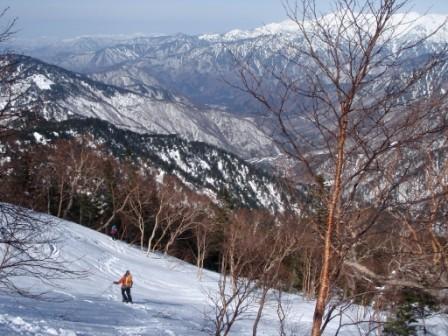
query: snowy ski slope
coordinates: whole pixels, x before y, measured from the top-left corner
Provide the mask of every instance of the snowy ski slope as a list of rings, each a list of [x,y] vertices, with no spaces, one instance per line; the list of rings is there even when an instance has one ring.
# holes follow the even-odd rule
[[[113,241],[110,237],[73,223],[47,217],[56,222],[55,229],[60,239],[55,246],[60,256],[69,262],[71,268],[87,271],[87,278],[60,281],[58,288],[51,289],[45,301],[21,297],[7,293],[0,293],[0,335],[56,335],[63,336],[142,335],[210,335],[210,330],[206,315],[210,308],[209,294],[217,291],[218,274],[211,272],[205,272],[201,281],[197,279],[197,268],[174,258],[153,254],[148,256],[137,248],[118,241]],[[298,296],[291,295],[285,297],[289,313],[288,329],[291,335],[307,335],[311,324],[313,303],[304,300]],[[119,286],[112,285],[112,281],[117,280],[127,268],[134,276],[133,297],[135,304],[122,304]],[[259,328],[259,335],[279,335],[274,302],[270,302]],[[231,335],[252,335],[252,324],[255,309],[236,324]],[[30,279],[21,279],[17,283],[39,290],[45,289],[42,284],[33,283]],[[337,325],[331,324],[326,335],[332,335]],[[359,335],[356,331],[350,332],[346,330],[342,335]]]

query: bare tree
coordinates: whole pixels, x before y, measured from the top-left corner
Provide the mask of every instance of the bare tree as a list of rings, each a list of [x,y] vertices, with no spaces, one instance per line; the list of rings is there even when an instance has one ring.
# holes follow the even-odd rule
[[[104,179],[98,177],[100,161],[97,153],[102,150],[93,146],[94,142],[92,138],[86,135],[68,140],[59,140],[52,144],[46,149],[47,153],[40,153],[40,155],[46,154],[46,165],[38,172],[42,180],[49,179],[53,179],[57,187],[58,201],[56,216],[62,218],[68,218],[70,212],[74,204],[76,197],[83,193],[88,191],[95,194],[100,187],[104,185]],[[42,157],[36,157],[33,159],[37,162],[42,162]],[[40,183],[36,180],[35,183]]]
[[[191,194],[176,177],[168,175],[164,176],[163,183],[159,185],[158,198],[158,206],[155,212],[155,222],[150,236],[148,240],[148,245],[147,252],[154,251],[159,248],[162,248],[162,241],[167,240],[164,249],[166,254],[169,248],[179,236],[187,230],[192,229],[196,221],[196,217],[201,215],[202,211],[201,207],[196,208],[190,204],[187,195]]]
[[[155,222],[148,240],[147,252],[148,256],[151,251],[155,251],[155,246],[153,246],[153,242],[156,236],[157,232],[160,228],[161,224],[165,221],[170,220],[171,217],[170,214],[165,214],[170,205],[177,194],[174,191],[175,185],[174,181],[171,177],[165,176],[162,184],[158,193],[158,205],[155,211]]]
[[[287,281],[288,273],[283,271],[285,259],[302,249],[298,245],[303,239],[303,233],[295,227],[291,219],[286,216],[279,216],[278,221],[282,224],[276,225],[271,224],[264,228],[260,228],[256,235],[255,242],[251,244],[251,248],[257,246],[259,264],[252,272],[252,276],[258,280],[257,283],[258,290],[257,294],[258,304],[257,313],[253,325],[253,336],[257,336],[259,322],[260,322],[267,299],[268,291],[275,289],[282,290],[289,287]],[[279,305],[278,308],[281,309],[281,293],[278,300]],[[262,218],[266,219],[266,214],[261,214]],[[269,245],[269,249],[265,248]]]
[[[265,306],[268,300],[268,293],[272,290],[283,290],[289,287],[289,277],[290,273],[285,266],[284,261],[299,250],[298,242],[301,238],[300,232],[292,226],[296,224],[286,216],[277,219],[265,211],[257,210],[240,209],[230,214],[230,220],[224,233],[224,238],[222,243],[221,274],[219,293],[219,297],[213,300],[215,310],[215,327],[216,335],[226,335],[231,329],[235,322],[239,319],[250,309],[256,309],[252,327],[252,335],[257,335],[259,326]],[[282,307],[279,302],[279,314],[280,322],[284,325],[284,319]]]
[[[17,18],[9,18],[9,7],[0,10],[0,137],[3,138],[13,134],[19,128],[25,127],[31,122],[36,120],[37,116],[34,110],[34,105],[29,102],[26,98],[28,93],[28,88],[25,82],[24,71],[17,71],[20,64],[20,57],[14,54],[5,47],[5,43],[11,39],[16,33],[14,29],[16,24]]]
[[[0,128],[0,134],[3,138],[8,131],[12,120],[20,116],[18,111],[14,110],[12,107],[15,97],[12,88],[13,85],[17,83],[17,79],[14,75],[14,65],[9,55],[3,50],[0,60]],[[17,19],[12,19],[3,24],[2,25],[0,33],[0,45],[2,45],[9,40],[14,34],[14,26]],[[8,7],[0,12],[0,19],[2,23],[7,19]]]
[[[0,202],[0,289],[28,295],[37,293],[30,293],[22,288],[15,280],[24,277],[30,277],[51,284],[53,280],[75,276],[81,274],[67,268],[65,262],[59,258],[55,248],[56,238],[52,229],[52,223],[25,209]],[[28,123],[33,108],[22,99],[24,93],[17,90],[17,86],[22,84],[20,71],[17,71],[17,61],[15,56],[8,54],[5,50],[1,50],[0,61],[0,142],[4,141],[17,129]],[[11,19],[0,28],[0,46],[13,36],[16,19]],[[8,7],[0,12],[0,22],[7,19]]]
[[[251,308],[256,297],[256,279],[252,271],[259,260],[258,249],[258,245],[251,245],[256,242],[252,234],[256,228],[244,220],[248,218],[245,212],[228,214],[231,216],[227,229],[223,232],[224,236],[221,245],[220,278],[218,283],[219,287],[219,292],[215,295],[210,297],[212,304],[213,311],[214,333],[217,336],[229,334],[236,321],[242,318],[245,313]]]
[[[186,233],[190,232],[199,226],[203,225],[202,223],[206,220],[208,213],[208,203],[205,198],[206,197],[201,197],[191,192],[187,192],[185,195],[185,201],[181,205],[181,209],[176,210],[179,212],[180,216],[177,222],[171,222],[175,224],[169,228],[169,238],[165,245],[164,251],[167,255],[172,245]]]
[[[214,329],[213,331],[215,336],[224,336],[229,335],[235,323],[245,315],[251,306],[254,298],[253,294],[255,289],[253,281],[241,278],[234,282],[230,285],[230,280],[227,274],[221,272],[219,283],[218,281],[219,289],[218,294],[210,297],[212,304],[214,321],[213,319]],[[229,286],[233,287],[229,290]]]
[[[322,321],[332,288],[344,265],[351,265],[351,270],[370,275],[359,254],[360,246],[372,229],[385,219],[385,213],[393,211],[400,188],[407,180],[416,163],[411,154],[416,143],[430,144],[435,135],[446,129],[446,94],[437,75],[446,62],[447,45],[439,45],[416,62],[410,56],[427,41],[437,30],[426,36],[411,40],[406,36],[411,24],[405,15],[395,15],[404,10],[407,1],[392,0],[374,1],[334,0],[334,14],[324,16],[318,12],[314,0],[304,0],[299,4],[285,4],[289,16],[297,25],[297,39],[281,53],[282,65],[264,68],[262,75],[247,63],[241,62],[240,73],[244,89],[263,105],[277,123],[278,131],[273,137],[289,156],[297,160],[305,178],[317,187],[327,185],[329,190],[321,193],[325,216],[322,223],[316,223],[322,242],[322,262],[312,332],[313,336],[321,335]],[[401,280],[396,285],[409,285],[413,283]],[[318,216],[311,211],[310,219]],[[274,82],[276,90],[270,91]],[[434,149],[426,146],[425,151]]]
[[[223,336],[228,335],[237,321],[242,318],[252,306],[255,299],[256,285],[256,279],[244,275],[244,273],[249,271],[248,266],[253,262],[256,257],[252,254],[251,258],[245,259],[249,254],[240,253],[243,248],[239,241],[241,230],[239,224],[233,225],[233,229],[230,229],[223,245],[222,255],[220,269],[220,278],[218,282],[219,289],[217,294],[210,296],[213,312],[214,336]],[[246,244],[245,247],[250,247]]]
[[[211,208],[209,208],[208,216],[199,221],[196,221],[192,229],[195,242],[195,254],[196,266],[198,270],[197,275],[200,280],[203,273],[205,259],[209,251],[211,243],[211,237],[216,234],[217,226],[211,218]]]
[[[131,174],[129,181],[130,189],[135,190],[130,195],[127,207],[125,208],[124,213],[138,229],[140,234],[139,233],[140,246],[143,251],[144,248],[145,238],[147,233],[146,230],[150,223],[153,219],[152,212],[154,210],[154,206],[157,188],[153,179],[152,176],[146,173],[136,171],[127,174]]]
[[[39,295],[43,293],[31,293],[23,288],[16,280],[24,277],[28,277],[40,280],[44,283],[52,285],[54,280],[71,278],[82,275],[83,273],[67,269],[66,261],[60,258],[56,249],[57,237],[51,229],[56,225],[48,220],[19,207],[5,204],[0,204],[0,289],[11,291],[24,295]]]
[[[99,225],[97,231],[105,230],[117,217],[120,214],[124,211],[130,200],[131,196],[135,193],[138,188],[138,186],[129,183],[127,174],[123,173],[123,170],[126,171],[132,170],[128,163],[122,164],[113,158],[110,158],[105,161],[102,174],[105,180],[105,189],[110,198],[111,205],[110,214],[106,217],[104,222]],[[121,235],[124,235],[124,230]]]

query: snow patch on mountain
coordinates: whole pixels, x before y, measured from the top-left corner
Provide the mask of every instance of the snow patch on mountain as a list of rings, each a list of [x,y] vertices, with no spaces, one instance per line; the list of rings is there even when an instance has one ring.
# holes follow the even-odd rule
[[[35,74],[30,77],[30,79],[42,90],[50,90],[52,85],[56,84],[55,83],[43,75],[41,74]]]
[[[41,134],[37,132],[33,132],[33,135],[37,143],[43,144],[47,144],[48,142],[46,138]]]

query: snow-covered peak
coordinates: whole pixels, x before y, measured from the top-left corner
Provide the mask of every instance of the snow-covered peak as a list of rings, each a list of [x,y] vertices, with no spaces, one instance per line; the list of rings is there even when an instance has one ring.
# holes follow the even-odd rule
[[[297,26],[298,25],[291,20],[286,20],[281,22],[276,23],[272,23],[256,28],[252,30],[245,30],[235,29],[223,34],[207,34],[199,36],[200,39],[210,41],[234,41],[252,38],[256,38],[262,36],[281,34],[287,34],[296,33],[298,29]]]
[[[402,24],[399,33],[404,36],[419,37],[430,36],[429,40],[435,42],[448,42],[448,15],[436,14],[421,15],[415,12],[404,14],[396,14],[393,19],[393,24],[398,25]]]
[[[430,40],[439,42],[448,41],[448,26],[443,24],[447,21],[448,15],[438,14],[432,14],[422,15],[416,12],[411,12],[407,13],[401,13],[394,15],[391,21],[392,26],[399,25],[398,33],[405,36],[418,37],[429,35],[435,32],[434,36],[431,36]],[[223,34],[207,34],[199,36],[200,39],[215,42],[219,41],[226,42],[234,41],[252,38],[257,38],[261,36],[280,35],[292,36],[298,32],[298,26],[293,20],[289,19],[280,22],[267,24],[251,30],[243,30],[235,29]],[[337,12],[325,15],[320,20],[329,24],[333,23],[339,14]],[[373,17],[365,19],[373,22]]]

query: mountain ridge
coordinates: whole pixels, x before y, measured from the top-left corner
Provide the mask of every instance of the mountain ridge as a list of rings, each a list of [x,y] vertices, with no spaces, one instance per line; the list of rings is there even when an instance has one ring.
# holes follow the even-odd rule
[[[104,46],[100,48],[68,53],[48,50],[42,55],[38,51],[28,50],[31,55],[59,65],[65,68],[84,73],[95,79],[111,84],[123,85],[119,78],[131,78],[135,88],[145,91],[145,86],[154,84],[176,95],[185,97],[196,105],[221,109],[238,116],[259,117],[263,107],[251,97],[234,87],[242,84],[238,74],[239,63],[247,63],[257,76],[263,77],[265,71],[276,67],[280,68],[287,66],[288,59],[294,59],[294,47],[300,46],[300,40],[296,37],[297,26],[291,20],[270,24],[250,30],[235,30],[221,34],[186,35],[182,34],[132,38]],[[436,29],[446,16],[437,14],[422,16],[416,13],[409,13],[409,22],[404,22],[405,30],[398,33],[403,38],[416,39]],[[430,37],[417,49],[408,50],[406,57],[417,59],[432,51],[441,49],[448,39],[448,29],[446,25]],[[268,89],[273,92],[277,89],[274,82],[268,82]],[[403,13],[395,16],[394,23],[403,20]],[[331,13],[326,19],[331,20]]]
[[[293,209],[292,199],[298,195],[293,196],[292,191],[286,189],[283,182],[272,174],[244,161],[235,155],[217,147],[202,142],[192,141],[187,141],[175,135],[141,134],[119,128],[108,122],[97,119],[72,119],[56,122],[42,120],[32,127],[16,133],[13,143],[27,146],[40,144],[46,146],[60,140],[68,140],[86,136],[93,145],[84,145],[93,149],[95,144],[101,144],[103,153],[109,153],[119,159],[131,160],[143,167],[147,164],[154,170],[158,170],[162,173],[176,176],[193,190],[206,195],[217,203],[221,193],[225,192],[233,203],[242,207],[267,209],[273,212],[282,212]]]
[[[120,127],[142,133],[177,134],[189,140],[203,141],[218,146],[247,158],[257,157],[262,153],[279,153],[274,144],[260,131],[256,127],[250,119],[238,118],[224,111],[200,108],[190,103],[187,99],[181,98],[162,89],[146,85],[144,94],[124,88],[96,81],[83,74],[75,73],[59,67],[42,62],[27,56],[9,56],[14,58],[15,66],[21,78],[20,82],[15,84],[13,90],[19,96],[23,95],[25,100],[46,119],[59,121],[75,117],[96,118],[108,121]]]

